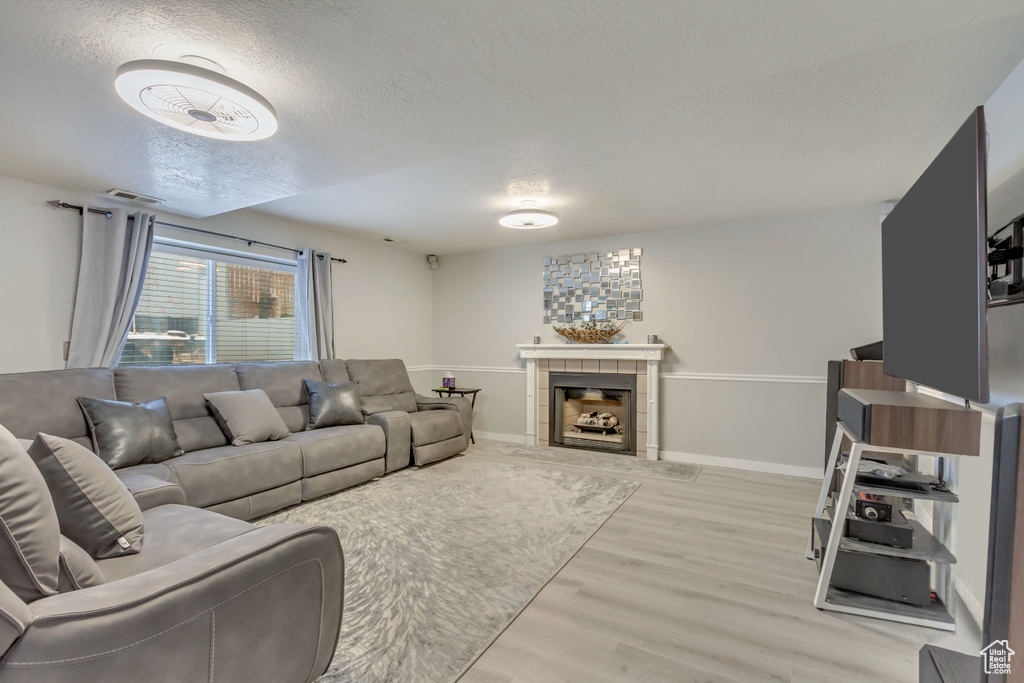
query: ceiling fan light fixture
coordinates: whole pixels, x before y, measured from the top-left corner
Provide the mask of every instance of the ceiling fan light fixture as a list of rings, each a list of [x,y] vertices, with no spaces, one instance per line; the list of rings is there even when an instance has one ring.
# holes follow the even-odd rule
[[[117,93],[127,104],[148,117],[176,129],[210,138],[239,141],[251,141],[264,139],[274,134],[278,127],[275,111],[268,101],[253,89],[220,73],[191,64],[161,60],[136,60],[122,65],[117,71],[115,86]]]
[[[552,212],[535,208],[522,208],[505,213],[499,219],[499,224],[507,228],[528,230],[531,229],[540,229],[550,227],[558,223],[558,217]]]

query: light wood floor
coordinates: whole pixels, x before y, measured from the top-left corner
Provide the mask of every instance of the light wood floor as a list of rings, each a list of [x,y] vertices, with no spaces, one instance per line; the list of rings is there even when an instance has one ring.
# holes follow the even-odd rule
[[[784,681],[806,683],[889,681],[903,683],[917,680],[917,652],[926,641],[977,654],[980,635],[966,625],[956,634],[815,610],[812,603],[816,580],[815,566],[803,554],[819,484],[807,479],[704,467],[694,484],[624,476],[644,483],[538,595],[465,674],[459,683],[538,683],[548,681],[708,681]],[[516,459],[517,463],[612,477],[621,475]],[[502,456],[478,455],[503,461]]]

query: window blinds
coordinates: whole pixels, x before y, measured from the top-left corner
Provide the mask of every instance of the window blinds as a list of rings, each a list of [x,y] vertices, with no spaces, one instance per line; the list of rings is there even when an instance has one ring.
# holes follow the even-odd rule
[[[168,247],[157,245],[152,252],[142,293],[119,365],[169,365],[226,362],[294,360],[295,356],[295,267],[273,263],[248,265],[237,258],[221,261],[214,252],[206,259],[195,244],[185,254],[165,251]]]

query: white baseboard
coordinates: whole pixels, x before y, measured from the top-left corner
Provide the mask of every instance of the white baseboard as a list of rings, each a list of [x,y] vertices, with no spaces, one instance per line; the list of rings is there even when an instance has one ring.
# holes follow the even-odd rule
[[[526,444],[526,439],[525,435],[509,434],[489,432],[474,430],[474,438],[477,437],[484,439],[503,442],[522,444]]]
[[[980,630],[984,620],[984,605],[978,598],[962,578],[960,574],[956,574],[955,579],[955,588],[957,593],[964,602],[970,615]]]
[[[669,461],[728,468],[822,480],[823,468],[790,465],[690,453],[661,450],[660,455],[661,459]]]

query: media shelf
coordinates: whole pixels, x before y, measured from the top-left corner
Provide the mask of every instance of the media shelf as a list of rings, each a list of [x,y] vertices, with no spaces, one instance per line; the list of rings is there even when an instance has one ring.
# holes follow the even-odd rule
[[[928,607],[921,607],[847,591],[830,587],[827,593],[827,603],[844,609],[840,611],[864,616],[890,618],[894,621],[938,628],[945,630],[955,630],[955,617],[951,610],[939,599],[935,599]]]
[[[953,532],[959,496],[930,475],[910,471],[893,484],[856,472],[863,458],[924,455],[936,457],[940,473],[948,473],[954,490],[958,456],[978,453],[975,443],[980,437],[980,417],[962,406],[936,403],[937,399],[896,392],[842,390],[836,432],[812,524],[806,555],[818,562],[819,578],[814,601],[817,608],[955,631],[954,567],[956,562]],[[910,547],[902,548],[846,536],[846,519],[856,519],[852,512],[854,492],[885,496],[906,520],[898,522],[913,533]],[[931,501],[933,528],[929,532],[913,514],[903,515],[904,500]],[[842,462],[840,451],[844,440],[850,447],[849,456]],[[837,471],[838,487],[828,473]],[[844,420],[844,400],[846,417],[854,423],[852,429]],[[833,519],[843,518],[843,525],[833,526]]]
[[[875,495],[906,498],[947,503],[959,503],[959,497],[954,493],[950,491],[939,491],[921,492],[904,489],[898,489],[873,485],[863,485],[854,483],[854,491]]]
[[[913,531],[913,545],[909,548],[902,548],[858,539],[843,535],[840,540],[840,550],[847,552],[855,552],[940,563],[954,564],[958,561],[953,553],[915,518],[906,518]],[[812,518],[820,537],[827,540],[831,535],[833,515],[831,508],[827,508],[822,515]],[[854,518],[852,514],[848,514],[847,519]]]
[[[872,554],[950,564],[955,564],[957,560],[951,551],[916,519],[907,519],[913,531],[913,545],[909,548],[900,548],[883,544],[869,542],[845,536],[840,540],[840,548],[847,551],[872,553]]]
[[[920,486],[923,490],[908,487],[890,486],[883,485],[875,482],[865,483],[859,478],[854,482],[854,491],[868,494],[952,503],[959,503],[959,497],[953,491],[930,488],[935,481],[935,477],[920,472],[910,472],[900,477],[900,481],[910,484]],[[836,467],[845,478],[847,462],[843,461]],[[865,452],[862,456],[862,460],[874,458],[874,454]]]

